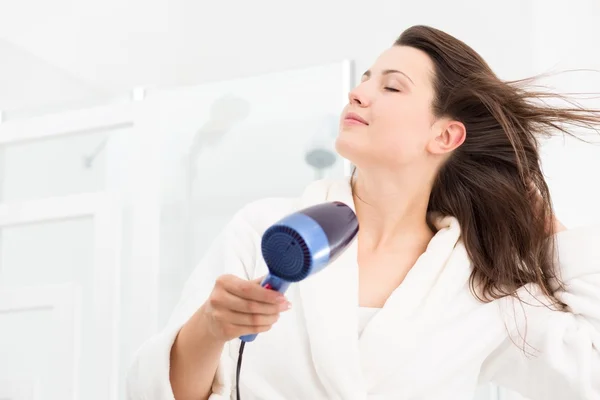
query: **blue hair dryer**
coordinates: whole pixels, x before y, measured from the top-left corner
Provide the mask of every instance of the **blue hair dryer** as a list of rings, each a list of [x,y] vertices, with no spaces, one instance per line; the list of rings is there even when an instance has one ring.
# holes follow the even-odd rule
[[[261,285],[266,288],[284,293],[291,283],[300,281],[321,270],[339,256],[349,245],[358,233],[358,222],[354,211],[345,204],[337,201],[315,205],[292,214],[282,219],[267,229],[262,237],[261,246],[262,254],[270,273],[264,278]],[[240,337],[243,342],[252,342],[258,336],[253,334]]]

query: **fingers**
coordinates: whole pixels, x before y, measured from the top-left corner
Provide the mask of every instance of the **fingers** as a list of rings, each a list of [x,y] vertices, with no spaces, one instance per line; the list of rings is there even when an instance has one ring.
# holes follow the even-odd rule
[[[277,314],[290,308],[290,304],[286,301],[275,304],[244,299],[237,296],[229,292],[225,292],[219,301],[223,302],[219,305],[225,306],[236,312],[255,314]]]
[[[228,338],[228,340],[245,335],[257,334],[269,331],[272,327],[272,325],[254,326],[243,326],[228,324],[223,330],[224,335]]]
[[[273,290],[266,289],[259,285],[263,278],[258,278],[251,281],[245,280],[233,275],[223,275],[218,278],[211,294],[202,307],[203,313],[208,317],[206,319],[218,337],[228,340],[247,334],[267,332],[279,318],[281,312],[287,310],[290,306],[283,294]]]
[[[263,287],[257,284],[256,280],[252,281],[247,281],[231,275],[227,275],[219,278],[217,281],[217,285],[221,285],[227,292],[243,299],[263,303],[273,304],[277,305],[285,303],[286,301],[285,297],[280,293],[276,291],[263,288]]]
[[[226,321],[230,324],[238,326],[250,327],[254,327],[258,328],[263,327],[271,327],[279,318],[279,313],[275,314],[253,314],[243,313],[225,309],[226,310],[221,310],[217,316],[220,320]]]

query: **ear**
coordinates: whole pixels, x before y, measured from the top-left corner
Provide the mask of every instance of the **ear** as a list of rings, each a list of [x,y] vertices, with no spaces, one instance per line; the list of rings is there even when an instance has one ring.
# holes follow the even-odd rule
[[[450,121],[445,121],[438,130],[436,134],[429,143],[427,147],[429,152],[433,154],[439,154],[439,155],[448,153],[454,150],[464,143],[466,136],[466,129],[463,123],[452,120]]]

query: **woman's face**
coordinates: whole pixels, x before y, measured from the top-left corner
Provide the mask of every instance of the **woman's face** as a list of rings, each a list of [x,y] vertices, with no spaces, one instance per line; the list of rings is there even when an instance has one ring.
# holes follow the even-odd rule
[[[434,73],[434,64],[424,52],[410,47],[394,46],[380,55],[372,67],[363,75],[361,83],[349,93],[349,102],[341,116],[340,129],[336,144],[337,152],[360,168],[379,167],[396,169],[408,166],[418,166],[432,151],[431,143],[436,140],[445,125],[437,123],[431,108],[434,97],[433,81]]]

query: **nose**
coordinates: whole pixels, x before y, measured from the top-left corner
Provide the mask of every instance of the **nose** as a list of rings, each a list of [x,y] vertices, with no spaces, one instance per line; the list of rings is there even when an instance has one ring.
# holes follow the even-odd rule
[[[361,107],[365,107],[369,105],[368,97],[365,92],[364,84],[360,83],[362,84],[357,85],[354,89],[349,92],[348,97],[350,105],[355,105]]]

